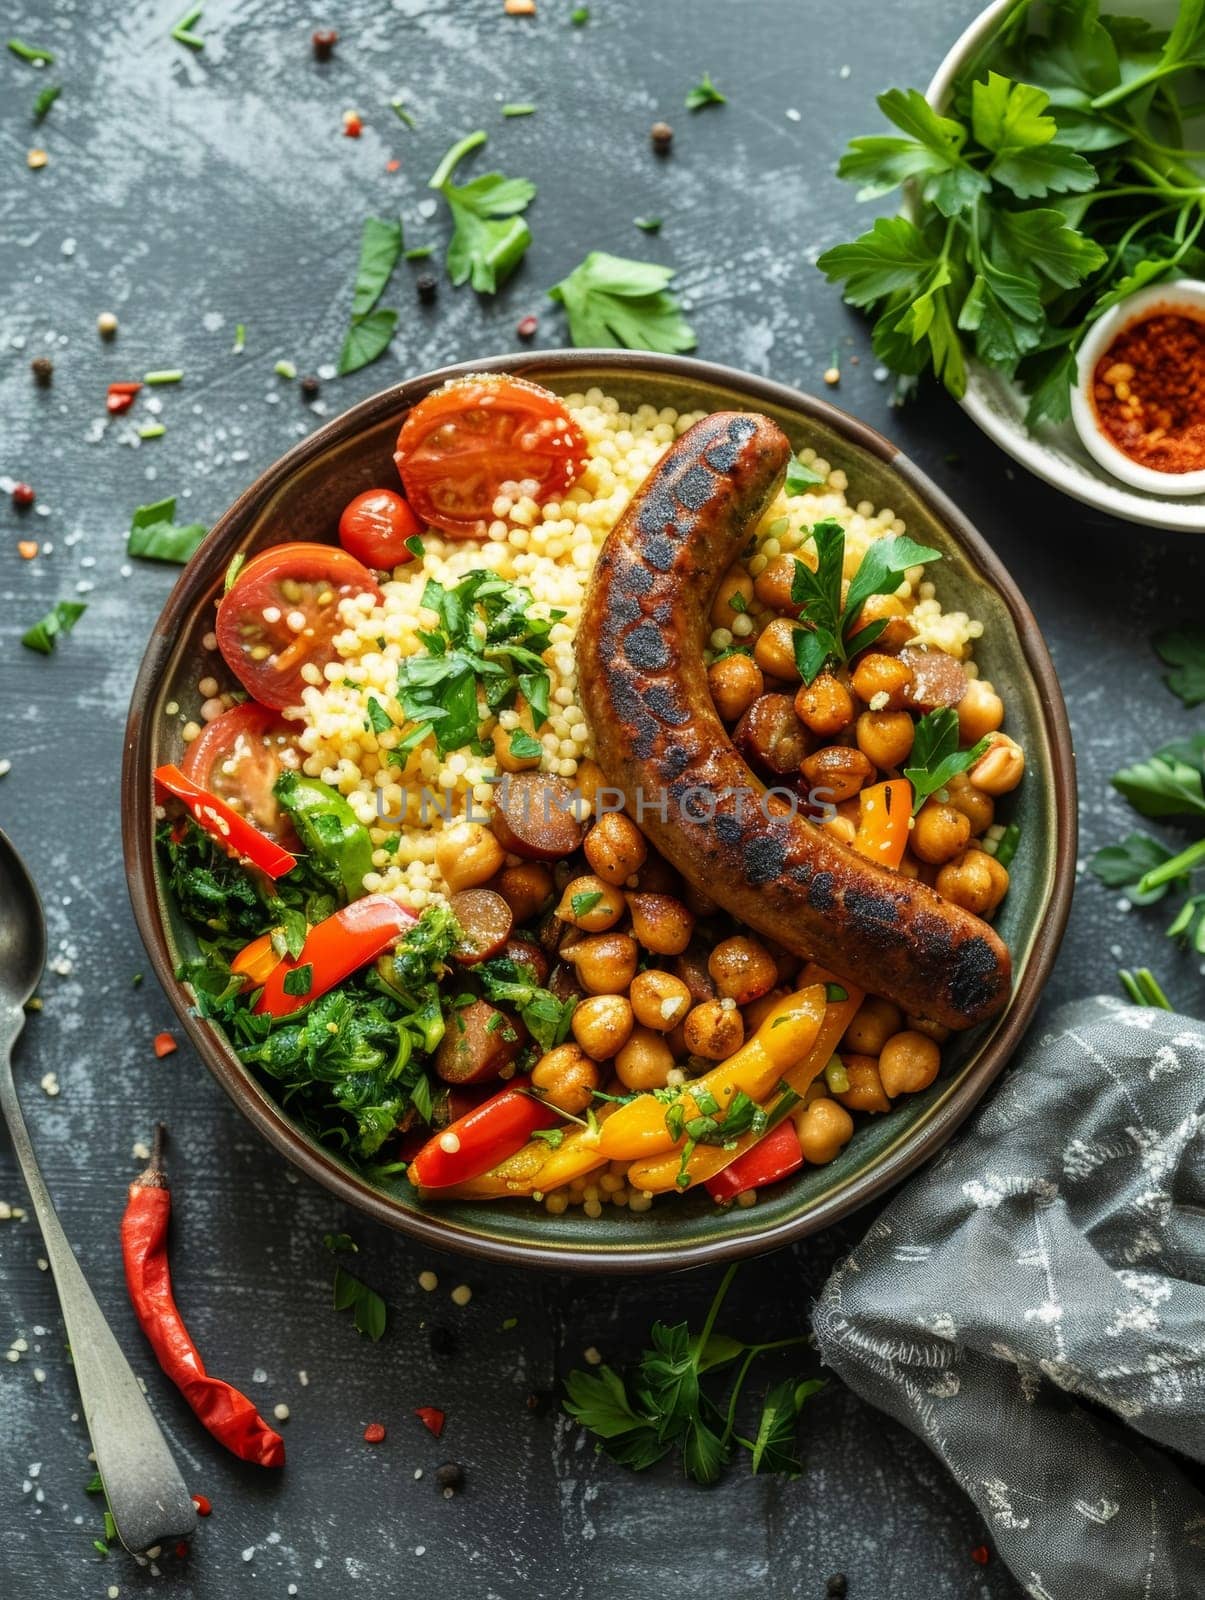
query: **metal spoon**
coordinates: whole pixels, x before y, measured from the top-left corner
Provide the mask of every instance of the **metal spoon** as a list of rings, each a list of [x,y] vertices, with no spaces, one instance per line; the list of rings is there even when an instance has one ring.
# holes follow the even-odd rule
[[[135,1553],[191,1534],[197,1514],[185,1484],[139,1385],[97,1303],[68,1242],[39,1169],[20,1108],[12,1073],[11,1050],[24,1024],[24,1008],[40,979],[46,956],[46,930],[40,902],[24,864],[5,834],[0,830],[0,1104],[34,1206],[58,1292],[85,1417],[112,1517],[123,1546]]]

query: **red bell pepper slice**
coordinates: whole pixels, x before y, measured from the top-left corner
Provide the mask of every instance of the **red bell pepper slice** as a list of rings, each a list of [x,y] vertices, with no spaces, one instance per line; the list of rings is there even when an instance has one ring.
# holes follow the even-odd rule
[[[497,1093],[432,1137],[410,1162],[407,1175],[415,1186],[432,1189],[447,1187],[481,1175],[525,1145],[537,1130],[555,1125],[559,1120],[555,1112],[536,1098],[511,1086]]]
[[[706,1181],[705,1187],[712,1198],[721,1201],[729,1200],[746,1191],[763,1187],[778,1181],[802,1166],[804,1160],[796,1127],[792,1119],[787,1117],[764,1137],[742,1154],[738,1159]]]
[[[283,958],[268,975],[254,1011],[278,1017],[286,1016],[306,1005],[376,958],[418,921],[413,913],[386,894],[372,894],[355,901],[310,929],[297,960]],[[308,986],[294,993],[285,988],[290,974],[310,969]]]
[[[164,765],[154,771],[154,780],[159,799],[165,794],[181,801],[194,821],[232,855],[250,863],[275,879],[293,870],[297,863],[296,857],[262,833],[221,799],[193,782],[176,765]]]

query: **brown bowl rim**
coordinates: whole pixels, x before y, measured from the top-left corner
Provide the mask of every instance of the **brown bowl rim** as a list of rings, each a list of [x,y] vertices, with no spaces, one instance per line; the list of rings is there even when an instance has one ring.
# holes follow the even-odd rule
[[[158,619],[134,684],[125,733],[120,791],[123,849],[134,918],[158,979],[203,1061],[245,1117],[282,1155],[336,1198],[428,1246],[519,1266],[593,1273],[677,1270],[767,1252],[833,1224],[887,1192],[943,1146],[1001,1072],[1028,1025],[1056,956],[1069,915],[1077,844],[1077,810],[1071,730],[1055,668],[1035,617],[1005,566],[963,512],[918,466],[877,430],[821,398],[726,365],[693,358],[609,349],[516,352],[447,366],[410,378],[363,400],[298,442],[257,478],[219,518],[173,588]],[[803,1213],[751,1234],[627,1251],[566,1246],[545,1252],[538,1246],[482,1235],[469,1228],[410,1211],[391,1201],[307,1140],[275,1104],[255,1097],[243,1072],[234,1068],[176,980],[158,904],[151,822],[154,728],[144,713],[177,638],[224,565],[224,555],[263,502],[310,458],[405,409],[447,380],[483,371],[555,376],[599,367],[684,379],[727,389],[817,419],[897,471],[963,548],[1006,604],[1037,690],[1049,749],[1059,840],[1047,914],[1034,935],[1030,955],[1003,1019],[966,1077],[912,1139],[905,1136],[871,1171],[859,1175]]]

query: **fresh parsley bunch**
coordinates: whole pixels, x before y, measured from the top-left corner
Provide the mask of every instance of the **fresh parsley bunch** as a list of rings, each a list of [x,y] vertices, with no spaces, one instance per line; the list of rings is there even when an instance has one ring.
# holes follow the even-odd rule
[[[596,1435],[599,1449],[634,1471],[646,1470],[672,1451],[679,1451],[685,1475],[706,1486],[718,1482],[737,1445],[750,1451],[752,1471],[799,1475],[803,1469],[794,1448],[801,1407],[824,1383],[819,1379],[787,1380],[771,1388],[765,1397],[752,1438],[736,1433],[738,1402],[752,1363],[760,1355],[806,1343],[806,1335],[765,1343],[748,1343],[713,1331],[716,1318],[737,1269],[733,1266],[725,1274],[700,1332],[692,1335],[686,1323],[670,1326],[658,1321],[650,1329],[650,1347],[624,1375],[605,1365],[592,1372],[576,1370],[565,1381],[564,1411]],[[725,1397],[722,1384],[706,1388],[703,1380],[740,1360],[736,1376]]]
[[[1018,380],[1030,397],[1026,425],[1067,419],[1078,343],[1090,323],[1136,288],[1172,275],[1201,275],[1205,252],[1197,243],[1205,218],[1205,185],[1191,163],[1205,154],[1185,148],[1184,124],[1205,59],[1205,0],[1183,0],[1170,34],[1134,18],[1101,14],[1097,0],[1050,0],[1040,22],[1032,0],[1020,0],[954,83],[950,106],[939,115],[917,90],[890,89],[877,102],[897,132],[853,139],[838,167],[838,175],[860,185],[859,198],[874,199],[907,185],[910,215],[880,219],[857,239],[824,252],[817,264],[854,305],[875,311],[873,349],[886,366],[908,378],[931,368],[957,398],[966,390],[968,355]]]

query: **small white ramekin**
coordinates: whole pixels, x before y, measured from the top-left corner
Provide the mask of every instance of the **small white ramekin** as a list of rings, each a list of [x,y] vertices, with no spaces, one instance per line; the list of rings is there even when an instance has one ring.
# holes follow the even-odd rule
[[[1077,361],[1077,379],[1071,394],[1072,419],[1085,449],[1113,476],[1135,488],[1162,496],[1187,496],[1205,493],[1205,469],[1186,473],[1166,473],[1140,464],[1114,445],[1100,425],[1093,395],[1093,377],[1099,360],[1123,329],[1160,311],[1179,312],[1205,322],[1205,281],[1188,278],[1153,284],[1133,293],[1098,319],[1080,345]]]

